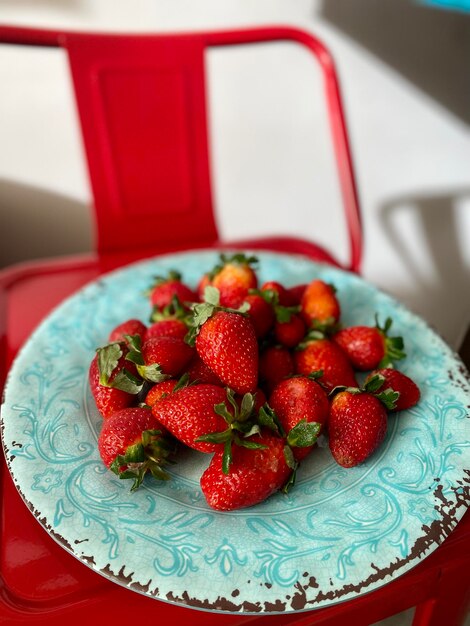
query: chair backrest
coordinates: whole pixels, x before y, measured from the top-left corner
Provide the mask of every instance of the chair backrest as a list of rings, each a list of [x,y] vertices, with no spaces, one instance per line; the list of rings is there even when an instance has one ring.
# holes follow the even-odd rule
[[[217,32],[149,35],[145,34],[119,35],[49,31],[0,26],[0,42],[16,44],[61,47],[67,51],[75,90],[94,203],[97,232],[97,251],[102,254],[116,252],[136,246],[153,251],[164,248],[210,245],[217,241],[218,235],[212,201],[206,101],[205,50],[212,47],[275,41],[295,41],[305,46],[317,59],[323,72],[326,99],[350,245],[349,270],[359,271],[362,248],[362,233],[359,207],[350,151],[336,72],[331,56],[323,44],[311,34],[294,28],[276,27]]]

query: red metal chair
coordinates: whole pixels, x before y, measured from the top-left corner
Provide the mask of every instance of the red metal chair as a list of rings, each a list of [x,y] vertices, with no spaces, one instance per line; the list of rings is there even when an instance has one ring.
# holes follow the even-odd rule
[[[302,44],[316,56],[324,75],[326,98],[350,244],[350,258],[344,269],[359,272],[363,243],[360,216],[346,129],[336,74],[331,56],[318,39],[304,32],[284,27],[176,35],[95,35],[0,27],[0,42],[65,48],[70,62],[92,188],[96,221],[96,250],[95,254],[17,265],[0,273],[0,383],[4,382],[6,373],[18,350],[42,317],[66,296],[101,273],[142,257],[191,248],[235,246],[300,253],[342,267],[332,254],[308,240],[291,237],[269,237],[233,242],[220,241],[213,212],[206,113],[204,52],[210,47],[287,40]],[[190,620],[193,625],[266,623],[280,625],[335,624],[368,624],[419,604],[414,623],[421,625],[459,624],[469,600],[467,577],[470,519],[468,514],[444,545],[408,574],[374,592],[345,603],[312,612],[261,617],[204,613],[166,604],[126,590],[92,572],[57,545],[32,518],[17,493],[3,462],[1,468],[2,495],[0,579],[0,623],[60,624],[71,615],[78,619],[127,621],[139,614],[158,614],[159,620]],[[139,223],[139,245],[129,233],[136,218]],[[156,226],[164,220],[166,233],[155,240]]]

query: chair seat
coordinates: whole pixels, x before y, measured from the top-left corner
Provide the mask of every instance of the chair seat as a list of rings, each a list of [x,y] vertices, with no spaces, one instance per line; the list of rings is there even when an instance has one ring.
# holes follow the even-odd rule
[[[368,624],[445,594],[444,607],[455,597],[455,604],[462,614],[468,596],[467,571],[470,554],[470,513],[466,515],[443,545],[410,572],[375,591],[361,596],[346,605],[342,603],[312,612],[261,617],[205,613],[157,601],[125,589],[99,576],[64,550],[33,518],[20,498],[3,460],[1,466],[1,555],[0,564],[2,590],[0,602],[1,614],[12,623],[20,623],[26,613],[30,624],[62,625],[68,615],[85,619],[92,615],[96,623],[102,619],[125,622],[139,611],[153,612],[159,619],[188,620],[195,625],[269,624],[306,626],[312,624],[341,624],[347,618],[348,624]],[[43,317],[66,297],[88,282],[124,263],[138,260],[132,256],[101,258],[92,255],[18,265],[0,274],[0,291],[5,314],[1,318],[3,363],[8,367],[23,343]],[[275,237],[241,242],[219,243],[219,249],[267,249],[307,255],[321,263],[329,260],[327,253],[308,242],[292,238]],[[437,621],[442,615],[428,624],[456,623],[448,615],[444,621]]]

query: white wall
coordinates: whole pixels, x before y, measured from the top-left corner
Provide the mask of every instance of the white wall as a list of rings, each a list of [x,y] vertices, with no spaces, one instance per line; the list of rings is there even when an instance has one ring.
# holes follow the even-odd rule
[[[170,31],[285,23],[307,29],[321,37],[335,57],[342,84],[362,206],[366,239],[364,277],[397,297],[428,320],[453,346],[457,346],[470,319],[470,174],[469,17],[426,8],[407,0],[324,0],[184,0],[0,0],[0,23],[43,27],[116,31]],[[332,168],[322,100],[318,98],[318,73],[307,53],[294,45],[284,44],[255,54],[251,51],[211,52],[209,60],[212,148],[215,176],[215,192],[223,235],[233,237],[276,231],[312,236],[344,252],[346,244],[339,213],[340,201]],[[92,249],[93,241],[89,208],[90,195],[65,59],[58,50],[33,50],[0,46],[0,266],[24,259]]]

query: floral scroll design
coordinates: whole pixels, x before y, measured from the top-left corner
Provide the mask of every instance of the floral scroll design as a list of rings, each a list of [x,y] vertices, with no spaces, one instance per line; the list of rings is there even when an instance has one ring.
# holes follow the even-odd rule
[[[453,482],[451,476],[455,467],[454,462],[455,455],[462,456],[470,446],[470,440],[454,441],[453,429],[448,427],[448,422],[452,420],[460,421],[466,417],[466,411],[462,404],[452,399],[443,399],[436,395],[432,401],[426,400],[409,410],[409,418],[406,425],[399,433],[399,437],[406,437],[409,442],[406,448],[406,452],[400,451],[397,457],[395,465],[381,468],[379,475],[383,483],[401,492],[417,496],[424,496],[429,494],[429,489],[439,483],[443,484],[443,494],[451,493]],[[399,475],[402,470],[404,475]]]
[[[19,380],[28,390],[29,402],[15,404],[10,408],[18,413],[20,418],[26,420],[22,433],[28,440],[12,451],[12,456],[22,457],[28,460],[39,458],[48,464],[58,465],[77,462],[89,456],[93,449],[92,444],[80,440],[80,427],[75,423],[71,423],[70,414],[80,409],[79,403],[70,397],[81,383],[83,376],[83,368],[76,366],[64,371],[56,371],[52,364],[46,362],[42,365],[36,363],[24,371]],[[70,451],[71,443],[74,444],[75,449]]]
[[[340,539],[338,534],[329,535],[315,534],[301,529],[283,519],[269,519],[253,516],[247,519],[247,526],[251,531],[264,537],[262,542],[264,547],[255,551],[254,554],[259,564],[254,573],[255,577],[259,578],[266,582],[284,587],[294,585],[299,579],[301,573],[296,565],[306,559],[317,558],[321,560],[328,560],[332,549]]]
[[[374,499],[373,513],[368,515],[361,514],[364,503],[350,503],[344,516],[340,519],[325,518],[324,523],[332,527],[341,529],[341,545],[337,559],[337,566],[336,577],[342,581],[347,578],[348,567],[356,565],[355,557],[359,555],[364,559],[364,552],[368,551],[371,554],[376,554],[381,542],[388,541],[390,545],[401,546],[403,556],[403,531],[395,537],[396,531],[400,531],[403,515],[399,501],[392,493],[376,483],[362,486],[360,490],[362,497]]]

